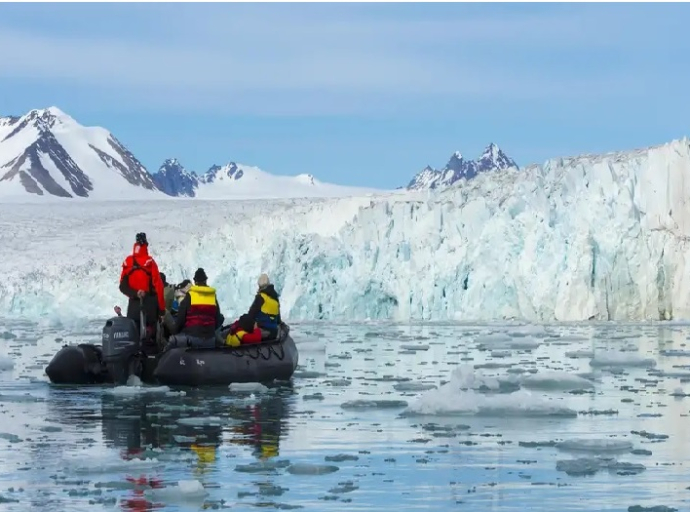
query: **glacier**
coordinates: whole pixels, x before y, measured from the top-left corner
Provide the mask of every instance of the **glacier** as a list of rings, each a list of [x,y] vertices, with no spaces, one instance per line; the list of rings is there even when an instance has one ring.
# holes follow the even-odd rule
[[[121,262],[131,249],[135,232],[148,232],[151,252],[172,283],[190,276],[199,265],[206,269],[226,317],[242,313],[250,305],[259,273],[268,272],[281,294],[285,320],[472,320],[520,319],[529,321],[646,320],[689,318],[690,306],[687,253],[690,187],[690,141],[686,138],[653,147],[623,152],[553,159],[538,165],[487,172],[443,190],[413,190],[363,197],[251,201],[167,201],[58,204],[0,205],[0,256],[5,266],[0,285],[0,316],[61,319],[111,315],[113,303],[125,301],[117,288]]]

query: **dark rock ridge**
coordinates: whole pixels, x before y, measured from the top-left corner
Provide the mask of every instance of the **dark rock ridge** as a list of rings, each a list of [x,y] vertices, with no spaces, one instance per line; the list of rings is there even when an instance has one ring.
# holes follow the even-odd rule
[[[437,170],[429,166],[426,167],[411,180],[407,186],[408,190],[431,189],[449,187],[461,179],[470,180],[479,174],[496,170],[501,170],[513,167],[518,168],[517,164],[510,158],[495,144],[491,143],[484,151],[480,158],[476,160],[466,160],[460,152],[455,152],[442,170]]]

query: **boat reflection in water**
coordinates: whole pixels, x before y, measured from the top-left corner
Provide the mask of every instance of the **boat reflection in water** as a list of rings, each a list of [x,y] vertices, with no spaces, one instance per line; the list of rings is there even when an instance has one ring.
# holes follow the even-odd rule
[[[155,449],[188,451],[194,455],[190,469],[190,479],[202,479],[218,470],[217,465],[218,450],[225,436],[233,444],[251,447],[252,453],[257,459],[264,460],[280,455],[280,437],[286,432],[293,392],[290,383],[274,384],[268,392],[259,393],[251,400],[249,392],[233,392],[226,388],[186,389],[184,396],[161,393],[145,393],[127,396],[104,394],[102,400],[102,431],[106,444],[119,449],[122,459],[155,458],[159,453],[149,451]],[[148,500],[144,491],[165,487],[163,480],[153,473],[126,476],[133,487],[132,495],[120,501],[123,509],[133,511],[155,510],[166,505]]]

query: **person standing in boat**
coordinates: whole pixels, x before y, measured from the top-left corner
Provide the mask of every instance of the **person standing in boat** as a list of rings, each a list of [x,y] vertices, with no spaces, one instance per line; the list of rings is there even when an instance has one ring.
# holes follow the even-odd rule
[[[166,275],[162,272],[160,272],[161,280],[163,281],[164,289],[165,312],[164,313],[163,324],[165,328],[165,338],[167,338],[171,335],[175,325],[175,321],[173,315],[173,307],[174,297],[176,289],[175,285],[168,283]]]
[[[169,313],[172,309],[172,305],[174,298],[175,286],[167,282],[167,278],[164,272],[160,272],[161,280],[163,281],[164,291],[164,296],[165,308]]]
[[[216,295],[216,290],[207,285],[208,278],[203,268],[198,268],[193,276],[194,283],[180,303],[175,322],[174,334],[184,334],[191,338],[197,338],[201,340],[215,339],[216,330],[220,328],[224,321]]]
[[[165,312],[164,287],[156,261],[148,254],[148,241],[145,233],[141,232],[136,235],[132,253],[126,257],[122,265],[119,289],[129,299],[126,316],[134,321],[140,330],[146,328],[148,339],[154,339],[158,319],[163,317]],[[140,313],[142,305],[146,319],[146,326],[140,326]]]

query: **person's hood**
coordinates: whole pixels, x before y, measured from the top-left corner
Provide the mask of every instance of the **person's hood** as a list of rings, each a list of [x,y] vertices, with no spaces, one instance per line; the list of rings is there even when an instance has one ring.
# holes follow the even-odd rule
[[[259,293],[264,293],[275,300],[279,300],[279,295],[275,289],[273,284],[270,284],[266,286],[259,289]]]
[[[190,282],[188,285],[182,288],[179,288],[175,290],[175,297],[181,298],[185,296],[193,286]]]
[[[149,255],[148,250],[148,246],[135,243],[133,247],[133,254],[136,256],[148,257]]]
[[[214,295],[216,291],[215,288],[205,285],[198,285],[194,284],[189,290],[191,292],[195,292],[200,294],[201,295]]]

